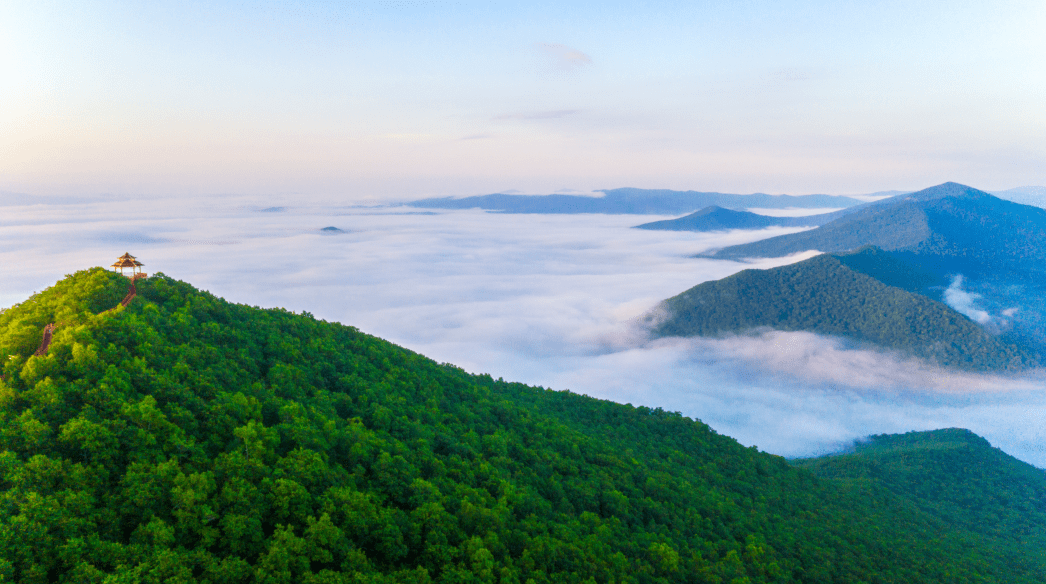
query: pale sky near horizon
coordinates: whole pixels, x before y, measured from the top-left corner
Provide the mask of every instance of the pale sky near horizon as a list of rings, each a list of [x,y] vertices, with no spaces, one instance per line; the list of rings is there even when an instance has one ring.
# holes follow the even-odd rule
[[[743,192],[856,194],[891,189],[918,189],[951,180],[991,191],[1046,182],[1046,2],[1035,1],[713,2],[532,2],[528,3],[392,1],[370,2],[0,2],[0,191],[40,194],[185,196],[218,193],[301,195],[352,201],[376,201],[503,191],[546,192],[629,186]]]

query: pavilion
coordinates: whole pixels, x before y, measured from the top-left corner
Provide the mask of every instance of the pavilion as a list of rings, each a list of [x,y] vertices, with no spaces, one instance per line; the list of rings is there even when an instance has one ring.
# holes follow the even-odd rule
[[[115,270],[119,269],[120,273],[124,276],[124,268],[132,268],[132,273],[131,278],[142,277],[147,276],[139,270],[144,264],[136,260],[136,258],[128,253],[123,254],[125,255],[119,257],[115,263],[111,267]]]

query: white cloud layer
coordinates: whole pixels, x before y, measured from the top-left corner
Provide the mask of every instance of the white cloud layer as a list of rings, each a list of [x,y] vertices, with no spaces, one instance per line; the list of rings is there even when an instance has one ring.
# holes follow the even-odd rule
[[[976,307],[977,300],[981,298],[981,294],[966,292],[962,287],[963,279],[962,275],[955,275],[951,284],[945,291],[944,298],[947,304],[957,311],[965,315],[974,321],[982,325],[989,325],[992,321],[992,317],[988,312]]]
[[[960,273],[953,277],[951,284],[944,292],[943,298],[946,304],[979,324],[987,330],[995,334],[999,334],[1012,328],[1014,316],[1020,312],[1019,307],[1010,306],[1006,307],[998,306],[999,302],[1013,302],[1018,300],[1009,294],[993,294],[994,308],[985,306],[987,300],[983,294],[966,290],[964,286],[965,279]],[[998,314],[992,314],[993,309]],[[1029,298],[1022,299],[1027,302]]]
[[[502,215],[475,211],[432,213],[400,208],[356,208],[281,199],[219,197],[175,202],[161,200],[5,207],[0,219],[0,303],[10,305],[51,284],[63,274],[94,265],[107,265],[126,250],[139,257],[149,272],[161,271],[237,303],[281,307],[352,325],[443,362],[509,379],[625,402],[683,412],[744,443],[781,455],[796,456],[831,451],[865,435],[958,426],[971,429],[1012,455],[1046,467],[1046,384],[1039,373],[1013,378],[950,372],[890,353],[862,349],[842,340],[801,333],[768,332],[720,339],[646,339],[638,318],[662,300],[701,282],[749,268],[769,267],[788,260],[765,260],[749,264],[690,257],[703,250],[799,230],[791,229],[707,234],[634,230],[637,217],[590,215]],[[344,232],[321,235],[329,225]]]

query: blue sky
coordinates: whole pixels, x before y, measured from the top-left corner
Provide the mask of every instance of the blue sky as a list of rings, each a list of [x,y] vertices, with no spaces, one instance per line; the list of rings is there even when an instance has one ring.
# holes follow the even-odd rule
[[[41,194],[137,194],[173,196],[213,193],[294,194],[352,200],[389,200],[514,190],[532,192],[629,186],[746,192],[851,193],[920,188],[951,180],[993,190],[1046,183],[1046,5],[1041,2],[675,2],[626,3],[316,2],[245,3],[7,2],[0,7],[0,190]]]

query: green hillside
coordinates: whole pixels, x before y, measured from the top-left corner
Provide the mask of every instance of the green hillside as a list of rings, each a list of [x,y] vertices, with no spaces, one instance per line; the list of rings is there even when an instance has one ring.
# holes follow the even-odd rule
[[[948,429],[929,432],[912,432],[901,435],[879,435],[856,445],[853,452],[843,455],[792,461],[820,477],[847,484],[884,489],[902,497],[956,529],[962,530],[1011,555],[1014,565],[1042,564],[1046,559],[1046,471],[1016,460],[994,448],[985,440],[966,430]]]
[[[1046,567],[1034,554],[1014,565],[1012,555],[976,541],[902,498],[863,484],[841,486],[738,443],[678,414],[623,405],[468,374],[347,327],[288,312],[232,304],[161,275],[139,282],[133,301],[112,311],[129,288],[127,279],[100,269],[79,272],[0,315],[0,582],[303,582],[574,583],[763,582],[1042,582]],[[47,324],[58,325],[44,351],[40,339]]]
[[[914,269],[904,270],[902,264],[872,247],[848,256],[820,255],[798,263],[766,270],[746,270],[720,280],[703,283],[665,301],[662,306],[664,313],[652,330],[654,336],[714,336],[730,333],[743,333],[763,327],[787,331],[807,331],[843,337],[933,360],[943,365],[978,370],[1021,369],[1038,364],[1038,356],[1031,350],[992,335],[943,303],[896,286],[888,286],[862,270],[914,291],[932,281],[932,276]]]

